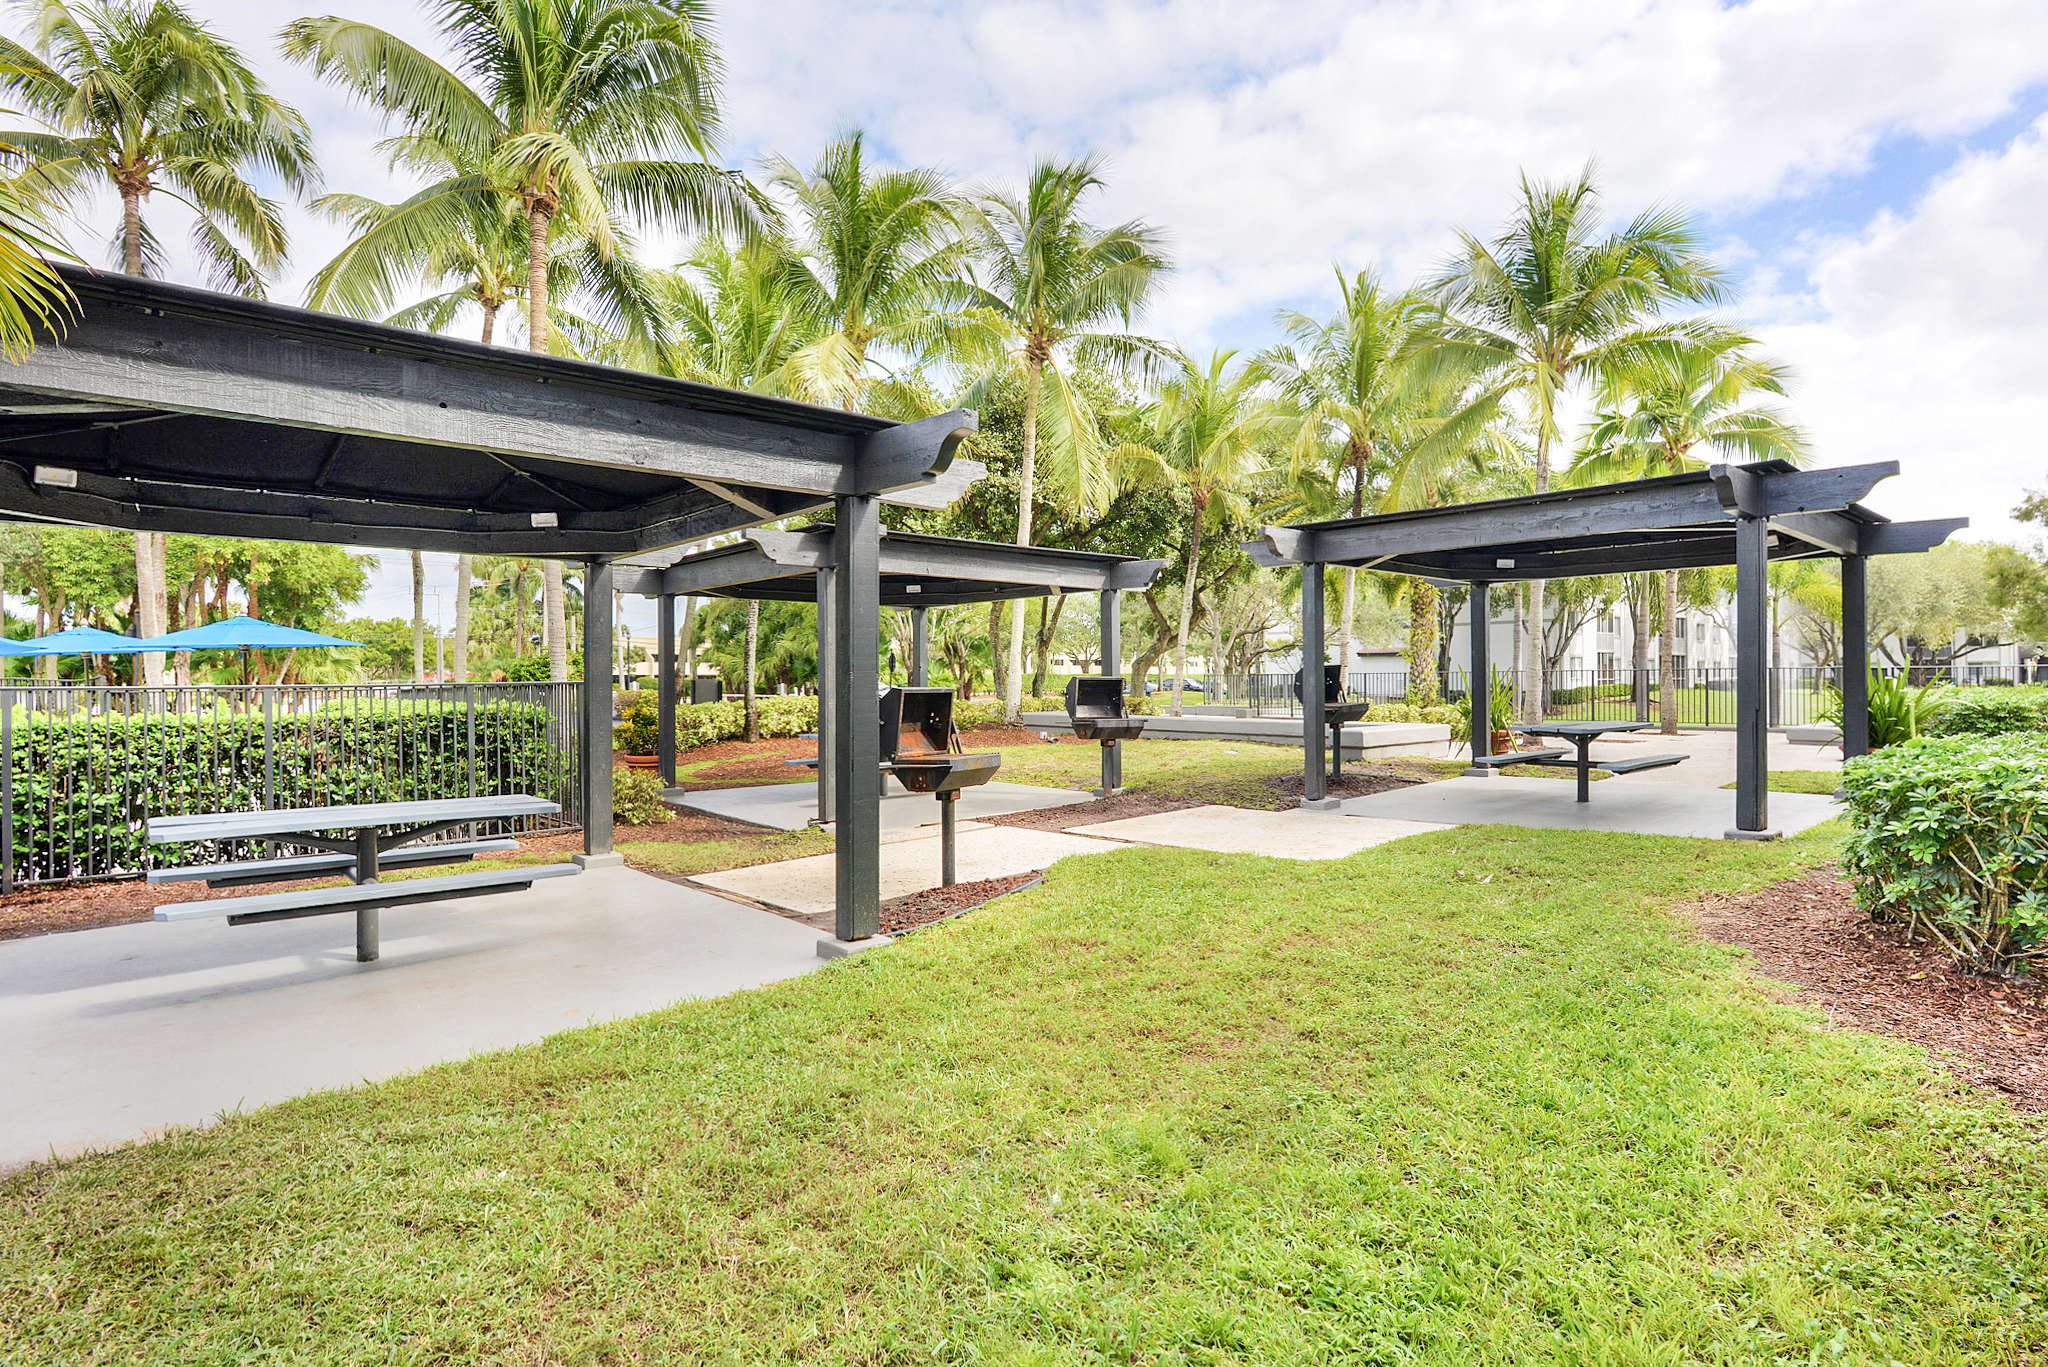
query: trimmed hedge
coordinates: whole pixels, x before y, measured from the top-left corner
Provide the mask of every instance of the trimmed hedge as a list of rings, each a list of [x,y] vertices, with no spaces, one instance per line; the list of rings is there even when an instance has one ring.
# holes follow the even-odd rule
[[[1972,687],[1944,690],[1947,706],[1927,725],[1926,732],[1932,736],[1973,735],[1995,735],[2041,731],[2048,728],[2048,694],[2037,688],[2005,687]]]
[[[1876,920],[1903,924],[1911,935],[1928,934],[1941,941],[1955,959],[1981,969],[2006,972],[2048,957],[2048,775],[2048,735],[1944,737],[1897,745],[1849,762],[1843,773],[1852,832],[1844,861],[1859,905]]]
[[[1466,727],[1467,710],[1455,704],[1439,704],[1419,705],[1402,702],[1374,702],[1363,720],[1369,723],[1409,723],[1438,724],[1450,726],[1455,733]]]
[[[677,707],[677,748],[686,749],[740,738],[744,731],[744,702],[734,697],[718,702]],[[762,695],[757,699],[760,735],[764,738],[791,737],[816,731],[818,723],[818,698],[814,695]],[[954,723],[960,730],[972,730],[1000,724],[1003,708],[998,700],[954,702]],[[1064,710],[1064,698],[1026,698],[1021,701],[1023,711]]]
[[[1579,705],[1598,699],[1628,699],[1633,697],[1632,685],[1627,683],[1610,683],[1606,684],[1573,686],[1553,689],[1550,695],[1552,706],[1572,706]]]
[[[147,817],[462,796],[469,795],[469,710],[457,702],[336,703],[274,719],[275,751],[267,764],[262,713],[68,717],[16,712],[12,758],[13,874],[20,881],[89,877],[246,857],[252,841],[208,842],[151,847],[141,827]],[[476,707],[476,794],[530,793],[563,801],[574,763],[551,742],[549,709],[529,703],[497,702]],[[266,803],[266,768],[276,786]]]

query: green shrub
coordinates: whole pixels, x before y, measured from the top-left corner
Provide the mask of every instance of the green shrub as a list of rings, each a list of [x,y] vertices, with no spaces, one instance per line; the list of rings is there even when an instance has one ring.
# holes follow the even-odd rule
[[[1363,720],[1368,723],[1440,724],[1450,726],[1455,734],[1465,728],[1469,704],[1435,704],[1419,705],[1402,702],[1376,702],[1371,708]]]
[[[665,824],[673,819],[674,811],[662,798],[664,787],[658,775],[621,767],[613,772],[613,813],[615,821],[632,825]]]
[[[650,756],[657,753],[659,742],[659,719],[654,694],[635,694],[622,706],[622,724],[614,727],[614,747],[616,753],[637,756]]]
[[[1595,685],[1584,685],[1553,689],[1551,695],[1552,704],[1558,706],[1572,706],[1579,705],[1598,699],[1627,699],[1633,696],[1631,684],[1625,683],[1607,683]]]
[[[2006,971],[2048,956],[2048,834],[2042,820],[2048,809],[2048,735],[1942,737],[1893,747],[1850,762],[1843,771],[1852,831],[1844,863],[1854,882],[1858,904],[1875,919],[1906,925],[1910,935],[1929,934],[1940,940],[1955,958],[1978,968]]]
[[[1903,677],[1885,677],[1873,671],[1868,675],[1868,743],[1872,751],[1914,740],[1938,720],[1948,706],[1948,695],[1954,691],[1938,680],[1913,690]],[[1840,727],[1844,718],[1843,700],[1838,690],[1829,687],[1818,716]]]
[[[677,707],[677,743],[679,748],[702,746],[740,738],[744,731],[744,701],[734,696],[718,702]],[[814,695],[762,695],[757,698],[760,734],[765,738],[785,738],[817,730],[818,700]]]
[[[251,857],[252,841],[221,841],[150,847],[141,826],[148,817],[526,792],[564,802],[573,765],[545,706],[513,702],[479,703],[474,714],[458,703],[351,701],[273,718],[275,748],[267,756],[262,712],[70,717],[17,712],[14,725],[10,803],[14,822],[14,876],[22,881],[87,877]],[[474,789],[469,746],[474,720]]]
[[[2009,687],[1954,689],[1948,696],[1947,705],[1925,728],[1928,735],[1989,735],[2041,731],[2048,720],[2048,700],[2038,690]]]

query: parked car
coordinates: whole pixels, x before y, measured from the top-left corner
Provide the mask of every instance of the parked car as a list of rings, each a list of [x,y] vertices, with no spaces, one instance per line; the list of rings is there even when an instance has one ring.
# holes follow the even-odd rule
[[[1147,690],[1148,695],[1169,694],[1173,691],[1173,685],[1170,681],[1165,683],[1156,685],[1148,683]],[[1182,680],[1182,688],[1184,692],[1201,694],[1205,691],[1202,683],[1193,679]]]

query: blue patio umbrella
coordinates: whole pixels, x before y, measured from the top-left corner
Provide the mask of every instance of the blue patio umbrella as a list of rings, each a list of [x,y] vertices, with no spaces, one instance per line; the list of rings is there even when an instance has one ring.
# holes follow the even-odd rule
[[[357,646],[361,643],[257,619],[244,615],[147,639],[143,648],[152,651],[185,651],[207,649],[235,649],[241,652],[244,684],[248,682],[250,651],[257,649],[337,648]]]
[[[158,648],[139,639],[91,627],[77,627],[15,644],[23,647],[18,653],[37,656],[132,654]]]

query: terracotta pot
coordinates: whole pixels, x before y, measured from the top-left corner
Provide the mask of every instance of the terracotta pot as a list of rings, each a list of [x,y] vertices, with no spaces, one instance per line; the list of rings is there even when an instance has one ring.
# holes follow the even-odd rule
[[[1511,732],[1504,730],[1495,730],[1491,734],[1489,753],[1494,754],[1500,754],[1507,753],[1516,749],[1515,738]]]
[[[659,757],[652,755],[626,755],[622,757],[626,768],[640,770],[654,770],[659,768]]]

